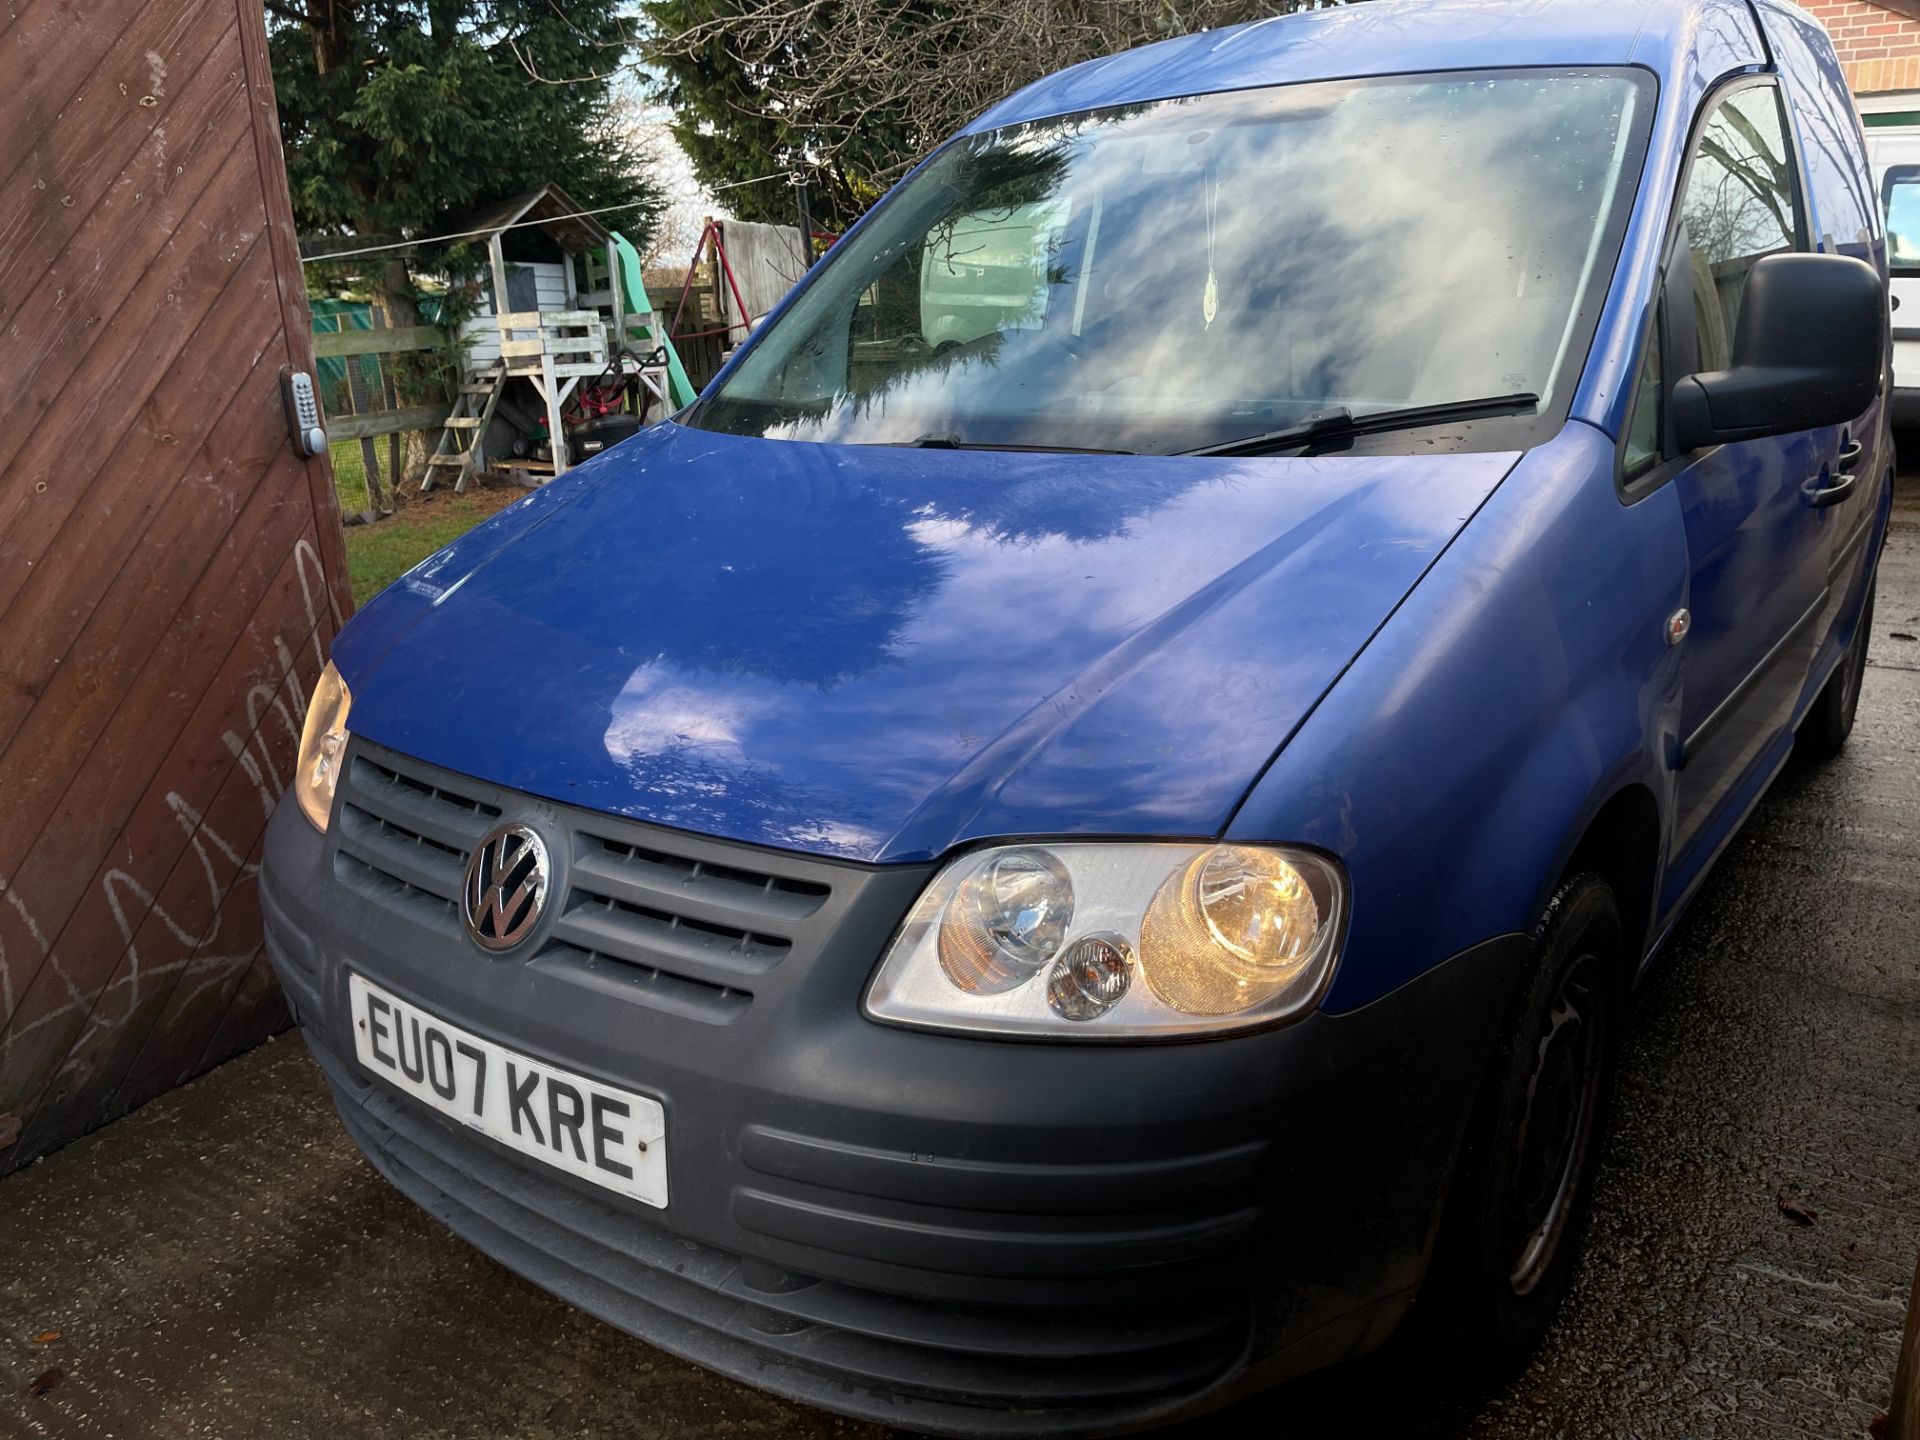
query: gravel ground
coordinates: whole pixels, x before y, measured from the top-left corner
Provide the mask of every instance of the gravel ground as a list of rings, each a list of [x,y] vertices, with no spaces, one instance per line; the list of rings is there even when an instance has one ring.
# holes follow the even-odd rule
[[[1394,1352],[1290,1387],[1181,1433],[1430,1437],[1856,1437],[1887,1402],[1920,1231],[1920,639],[1920,503],[1909,480],[1883,568],[1871,668],[1852,745],[1830,768],[1787,773],[1722,861],[1662,964],[1641,990],[1587,1255],[1570,1303],[1532,1370],[1493,1397],[1453,1393]],[[45,1436],[393,1437],[522,1440],[585,1436],[878,1436],[881,1432],[771,1399],[663,1355],[541,1294],[450,1236],[377,1179],[345,1139],[298,1039],[273,1043],[0,1184],[0,1433]],[[1818,1213],[1810,1225],[1782,1212],[1782,1197]]]

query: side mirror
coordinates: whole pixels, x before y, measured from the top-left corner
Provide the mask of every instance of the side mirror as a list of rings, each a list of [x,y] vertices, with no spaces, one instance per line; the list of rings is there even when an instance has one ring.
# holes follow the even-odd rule
[[[1677,382],[1672,393],[1673,436],[1681,450],[1841,424],[1860,416],[1882,388],[1886,351],[1887,302],[1881,279],[1872,266],[1850,256],[1793,253],[1766,256],[1753,265],[1747,278],[1737,320],[1731,368],[1689,376]]]

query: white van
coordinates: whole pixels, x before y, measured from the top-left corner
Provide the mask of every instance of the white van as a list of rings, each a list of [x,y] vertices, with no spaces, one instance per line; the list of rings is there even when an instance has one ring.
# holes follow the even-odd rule
[[[1010,329],[1038,329],[1046,315],[1049,286],[1059,279],[1053,272],[1071,208],[1066,202],[1050,200],[973,212],[957,217],[929,240],[923,252],[921,275],[922,332],[931,348],[940,351]]]
[[[1894,366],[1893,420],[1897,426],[1920,425],[1920,91],[1862,97],[1857,102],[1864,122],[1869,160],[1887,229]]]

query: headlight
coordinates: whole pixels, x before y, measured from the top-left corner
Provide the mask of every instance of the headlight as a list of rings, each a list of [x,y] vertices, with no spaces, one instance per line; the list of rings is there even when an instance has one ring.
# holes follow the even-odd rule
[[[872,1018],[929,1028],[1093,1039],[1222,1032],[1270,1023],[1312,1006],[1334,968],[1346,913],[1346,880],[1334,862],[1310,850],[1252,845],[1065,843],[991,848],[961,857],[940,872],[913,909],[873,981],[865,1005]]]
[[[304,724],[293,783],[299,805],[309,820],[322,832],[326,830],[347,738],[347,723],[351,700],[349,690],[330,661],[322,672],[311,699]]]
[[[1073,890],[1065,870],[1057,859],[1037,847],[997,851],[962,880],[949,903],[935,942],[940,963],[948,979],[962,991],[998,994],[1030,980],[1060,949],[1073,913]]]

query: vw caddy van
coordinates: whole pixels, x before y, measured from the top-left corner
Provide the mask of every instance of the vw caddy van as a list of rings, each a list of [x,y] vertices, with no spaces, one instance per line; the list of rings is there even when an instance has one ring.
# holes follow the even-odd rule
[[[1866,130],[1869,161],[1876,184],[1885,226],[1893,351],[1892,423],[1905,428],[1920,422],[1920,116],[1915,116],[1912,93],[1860,97],[1858,103]]]
[[[1573,1270],[1631,989],[1790,753],[1831,755],[1852,726],[1891,491],[1884,238],[1857,121],[1823,31],[1782,0],[1385,0],[1186,37],[1067,70],[1014,95],[934,152],[834,248],[689,409],[573,471],[418,566],[343,628],[312,699],[295,782],[272,822],[261,882],[271,956],[352,1136],[393,1184],[503,1264],[654,1345],[765,1389],[847,1414],[958,1435],[1142,1428],[1366,1350],[1421,1317],[1472,1366],[1513,1365],[1542,1334]]]

